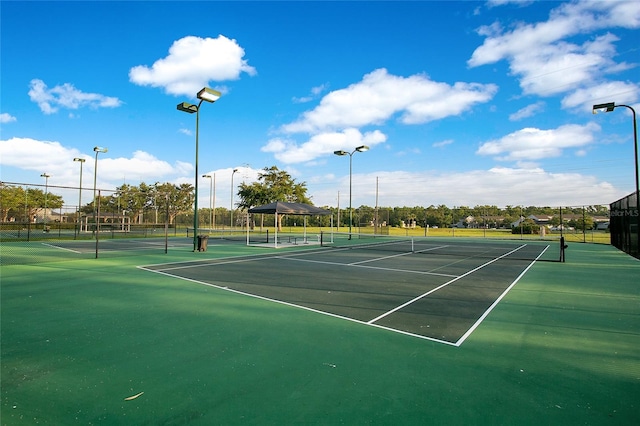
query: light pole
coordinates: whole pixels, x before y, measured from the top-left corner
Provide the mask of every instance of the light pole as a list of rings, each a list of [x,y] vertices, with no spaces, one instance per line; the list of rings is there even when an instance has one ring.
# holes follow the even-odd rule
[[[210,179],[210,226],[213,230],[213,179],[211,175],[206,174],[201,177],[206,178]]]
[[[194,225],[193,252],[198,251],[197,237],[198,221],[198,180],[199,176],[198,171],[198,153],[199,131],[199,115],[200,107],[203,101],[213,103],[219,99],[222,93],[204,86],[197,94],[197,98],[200,99],[199,103],[196,105],[185,102],[183,102],[177,105],[178,110],[191,114],[196,112],[196,131],[195,154],[195,186],[194,190],[195,194],[194,209]]]
[[[96,240],[98,239],[97,235],[98,229],[98,222],[99,218],[97,216],[98,212],[97,210],[96,187],[97,180],[98,158],[98,153],[105,153],[109,150],[105,147],[101,147],[97,146],[92,149],[95,153],[94,173],[93,198],[93,208],[94,224],[96,232]]]
[[[233,200],[234,196],[233,191],[234,187],[233,182],[234,174],[239,171],[236,167],[232,172],[231,181],[231,194],[230,213],[230,227],[233,228]]]
[[[46,178],[45,179],[45,197],[43,221],[44,221],[43,230],[43,232],[47,232],[47,207],[48,187],[48,178],[51,176],[46,173],[44,173],[39,176]]]
[[[212,223],[214,230],[215,228],[215,224],[216,218],[215,211],[216,207],[215,203],[216,193],[216,175],[214,172],[213,177],[213,186],[212,205]]]
[[[354,152],[364,152],[370,149],[365,145],[361,146],[357,147],[351,152],[344,151],[342,150],[334,151],[334,155],[342,156],[349,155],[349,215],[349,239],[351,239],[352,231],[352,160]]]
[[[73,161],[75,162],[79,162],[80,164],[80,169],[79,190],[78,212],[77,215],[78,215],[77,220],[78,224],[77,233],[80,233],[81,223],[80,213],[81,209],[82,185],[83,164],[86,160],[83,158],[74,158]]]
[[[640,225],[640,183],[639,176],[638,153],[638,144],[637,133],[636,114],[635,109],[628,105],[620,104],[617,105],[613,102],[593,105],[592,113],[596,114],[600,111],[611,112],[618,107],[625,107],[632,111],[633,128],[634,148],[635,172],[635,181],[636,203],[636,215],[637,225]],[[637,243],[636,250],[640,250],[640,230],[637,231]]]

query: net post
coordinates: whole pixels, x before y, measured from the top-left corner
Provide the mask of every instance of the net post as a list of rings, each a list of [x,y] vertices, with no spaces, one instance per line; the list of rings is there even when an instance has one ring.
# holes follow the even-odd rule
[[[560,257],[559,261],[563,263],[565,262],[565,249],[569,246],[565,244],[565,240],[564,236],[561,236],[560,239]]]

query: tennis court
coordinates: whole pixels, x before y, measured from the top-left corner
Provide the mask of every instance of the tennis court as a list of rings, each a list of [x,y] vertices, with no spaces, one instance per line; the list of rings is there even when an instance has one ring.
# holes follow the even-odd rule
[[[343,246],[338,243],[336,247],[286,252],[279,254],[255,255],[146,266],[142,269],[292,306],[356,322],[442,343],[459,346],[481,322],[509,290],[548,248],[548,244],[534,244],[502,242],[484,243],[456,243],[409,239],[383,239],[359,244],[353,239]]]
[[[500,424],[537,425],[543,418],[547,424],[638,424],[640,326],[637,260],[607,245],[569,244],[566,263],[558,263],[558,242],[432,237],[412,247],[396,242],[349,249],[336,239],[320,249],[319,245],[259,248],[236,242],[210,240],[208,252],[193,253],[192,239],[181,237],[183,246],[162,250],[116,250],[94,259],[90,241],[86,254],[69,251],[71,241],[10,242],[0,245],[2,423],[14,425],[49,424],[230,424],[425,424]],[[357,245],[364,241],[353,239],[343,243]]]

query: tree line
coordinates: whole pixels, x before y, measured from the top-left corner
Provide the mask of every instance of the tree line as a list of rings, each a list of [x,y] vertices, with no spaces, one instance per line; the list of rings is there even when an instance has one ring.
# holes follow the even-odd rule
[[[501,208],[494,205],[461,206],[451,207],[440,205],[405,207],[374,207],[362,205],[352,211],[353,226],[367,226],[375,223],[387,226],[449,227],[461,223],[466,224],[465,218],[474,217],[473,226],[492,228],[510,227],[513,222],[531,215],[544,215],[552,217],[550,224],[558,226],[560,209],[556,207],[522,206],[508,206]],[[169,182],[161,183],[150,184],[142,183],[138,186],[123,184],[109,195],[96,196],[96,207],[93,198],[79,209],[82,216],[92,217],[99,206],[101,220],[110,215],[127,216],[131,223],[164,223],[166,219],[170,224],[187,225],[193,220],[194,188],[191,184],[175,185]],[[242,212],[249,208],[277,201],[313,204],[307,193],[306,183],[297,181],[286,172],[273,166],[262,169],[256,182],[239,184],[237,195],[239,200],[234,206]],[[43,212],[46,197],[47,210],[63,208],[62,196],[36,189],[0,184],[0,219],[4,222],[11,220],[19,221],[32,220],[38,211]],[[596,206],[563,207],[563,214],[570,216],[581,216],[585,218],[581,221],[574,218],[577,227],[587,229],[593,225],[593,220],[585,220],[597,216],[608,216],[608,206]],[[349,209],[338,209],[333,207],[319,206],[331,211],[332,215],[306,218],[309,226],[349,226]],[[230,210],[220,206],[213,212],[208,208],[199,209],[200,224],[207,224],[215,214],[215,224],[229,224]],[[295,226],[302,223],[303,218],[294,216],[280,216],[278,226]],[[258,226],[274,226],[272,217],[261,215],[258,219],[254,218],[252,225],[259,220]],[[246,215],[236,214],[234,226],[244,225]],[[75,213],[68,213],[69,221],[75,221]]]

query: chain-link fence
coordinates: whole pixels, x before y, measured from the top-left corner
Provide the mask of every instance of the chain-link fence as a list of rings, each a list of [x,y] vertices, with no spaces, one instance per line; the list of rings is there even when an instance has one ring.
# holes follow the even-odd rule
[[[640,259],[640,194],[636,192],[616,201],[610,205],[611,213],[611,242],[613,246],[635,257]]]

